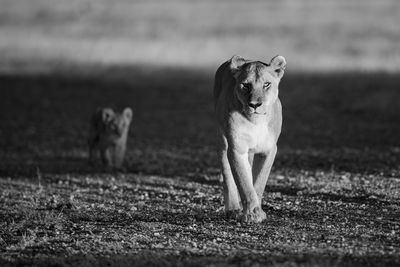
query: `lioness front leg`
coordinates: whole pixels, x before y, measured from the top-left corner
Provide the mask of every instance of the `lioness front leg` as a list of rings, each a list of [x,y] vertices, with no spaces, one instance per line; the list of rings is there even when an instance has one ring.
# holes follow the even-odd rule
[[[239,151],[229,148],[227,153],[230,166],[231,166],[233,176],[239,191],[243,206],[243,221],[248,222],[259,222],[263,221],[266,217],[265,212],[261,209],[261,205],[258,197],[253,185],[252,172],[251,167],[249,162],[248,153],[240,153]]]
[[[275,145],[269,152],[265,154],[263,153],[254,155],[253,165],[252,167],[253,179],[254,187],[260,201],[261,206],[263,194],[273,163],[276,155],[277,149]]]
[[[223,178],[224,202],[225,207],[225,211],[228,216],[233,215],[240,212],[242,209],[240,201],[239,193],[234,179],[230,165],[228,159],[227,153],[228,145],[226,137],[221,133],[219,140],[219,154],[222,174]]]
[[[223,178],[224,201],[225,207],[225,211],[227,215],[233,214],[241,210],[241,207],[239,193],[232,172],[228,159],[227,154],[227,150],[225,149],[221,151],[222,172]]]

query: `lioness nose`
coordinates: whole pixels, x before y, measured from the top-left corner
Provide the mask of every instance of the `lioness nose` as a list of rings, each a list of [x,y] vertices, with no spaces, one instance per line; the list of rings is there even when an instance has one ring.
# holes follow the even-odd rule
[[[263,104],[259,102],[249,102],[248,105],[253,108],[256,109]]]

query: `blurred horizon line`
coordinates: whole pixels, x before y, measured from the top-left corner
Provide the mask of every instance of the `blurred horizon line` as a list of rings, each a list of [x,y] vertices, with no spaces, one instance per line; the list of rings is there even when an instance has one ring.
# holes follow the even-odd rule
[[[163,70],[189,72],[201,72],[213,75],[219,66],[231,58],[226,59],[219,63],[206,65],[174,64],[163,63],[159,64],[142,62],[103,62],[99,61],[83,62],[61,59],[42,59],[38,60],[12,60],[0,62],[0,75],[30,75],[71,74],[79,76],[89,76],[100,73],[115,72],[131,70],[143,72],[144,73],[161,71]],[[384,68],[380,69],[368,68],[354,68],[347,66],[343,68],[317,68],[319,69],[306,68],[301,69],[289,66],[286,70],[286,76],[291,73],[296,75],[301,74],[342,74],[349,73],[374,74],[379,73],[391,75],[400,74],[400,67],[395,69]],[[250,59],[253,60],[264,60],[262,59]]]

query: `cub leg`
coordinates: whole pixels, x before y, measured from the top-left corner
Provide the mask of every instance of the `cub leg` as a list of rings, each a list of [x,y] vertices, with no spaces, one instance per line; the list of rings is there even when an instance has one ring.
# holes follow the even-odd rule
[[[121,168],[124,160],[125,152],[125,148],[126,148],[124,143],[120,143],[115,146],[114,157],[114,166],[119,169]]]
[[[261,202],[267,181],[277,152],[277,148],[275,145],[268,154],[256,154],[254,157],[253,166],[252,170],[254,182],[254,187],[261,204]]]
[[[111,154],[112,154],[110,150],[112,149],[108,148],[102,148],[100,152],[101,159],[104,166],[108,168],[112,166],[112,161]]]
[[[246,222],[261,222],[266,218],[266,214],[262,211],[259,199],[253,185],[252,172],[251,167],[249,161],[248,153],[242,153],[229,147],[227,152],[228,158],[232,171],[233,176],[239,191],[242,202],[244,208],[243,219]]]

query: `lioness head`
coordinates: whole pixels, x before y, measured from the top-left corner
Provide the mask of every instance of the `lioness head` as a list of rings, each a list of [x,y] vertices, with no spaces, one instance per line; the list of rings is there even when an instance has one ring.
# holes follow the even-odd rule
[[[111,108],[106,108],[102,110],[102,120],[104,124],[105,130],[105,132],[111,135],[117,136],[118,137],[122,135],[125,130],[129,127],[132,117],[132,110],[129,108],[125,108],[122,113],[122,114],[114,112]]]
[[[235,91],[235,95],[242,106],[242,111],[247,115],[257,114],[262,115],[266,114],[268,106],[274,103],[278,97],[278,87],[280,80],[284,74],[284,70],[286,66],[286,62],[284,57],[278,55],[271,59],[269,64],[258,61],[253,61],[247,60],[239,56],[233,56],[230,62],[230,68],[236,80]]]

